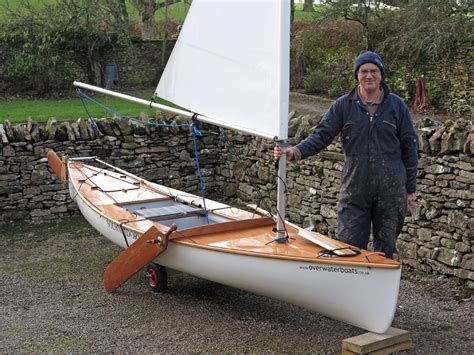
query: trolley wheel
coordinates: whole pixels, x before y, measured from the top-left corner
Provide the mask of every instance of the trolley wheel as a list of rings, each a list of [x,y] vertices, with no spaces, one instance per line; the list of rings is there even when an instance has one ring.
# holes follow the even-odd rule
[[[152,262],[148,264],[146,271],[146,276],[148,280],[148,284],[152,290],[156,292],[160,292],[164,291],[167,287],[167,273],[165,267]]]

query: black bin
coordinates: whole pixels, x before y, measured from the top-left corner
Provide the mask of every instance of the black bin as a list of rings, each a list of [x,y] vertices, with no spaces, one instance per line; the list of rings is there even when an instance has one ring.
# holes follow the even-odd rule
[[[103,76],[103,83],[105,88],[108,89],[118,89],[119,87],[119,83],[118,68],[116,64],[114,63],[109,63],[104,65]]]

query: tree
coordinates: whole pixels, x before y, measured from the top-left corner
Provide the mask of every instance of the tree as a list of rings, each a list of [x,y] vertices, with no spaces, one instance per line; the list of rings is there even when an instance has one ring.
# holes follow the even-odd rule
[[[127,31],[124,21],[118,21],[112,14],[111,8],[112,2],[108,0],[58,0],[54,3],[40,7],[33,5],[27,0],[21,0],[17,11],[5,6],[8,15],[7,32],[17,48],[9,57],[8,67],[10,76],[16,80],[31,83],[32,89],[42,94],[57,89],[62,89],[61,85],[74,79],[78,63],[87,73],[89,82],[100,84],[101,77],[101,63],[113,48],[116,48],[127,42]]]
[[[315,1],[311,0],[304,0],[303,12],[314,12],[313,2]]]
[[[362,33],[366,49],[371,49],[373,46],[369,34],[369,21],[372,17],[376,17],[380,8],[384,1],[376,0],[328,0],[325,2],[331,5],[333,14],[336,17],[341,17],[347,20],[357,22],[361,24],[363,31]]]
[[[126,4],[126,0],[105,0],[108,8],[110,12],[115,20],[117,24],[123,24],[127,28],[129,24],[129,18]]]
[[[385,18],[389,31],[385,33],[380,47],[392,53],[410,58],[415,63],[434,63],[443,58],[448,59],[461,50],[468,48],[472,42],[474,30],[471,15],[473,11],[472,1],[466,0],[408,0],[406,5],[398,11],[391,12]]]
[[[133,0],[133,4],[135,8],[139,11],[141,32],[144,39],[152,39],[156,37],[157,31],[157,24],[155,18],[155,14],[158,9],[168,6],[175,3],[177,3],[181,0],[165,0],[161,1],[155,0]]]

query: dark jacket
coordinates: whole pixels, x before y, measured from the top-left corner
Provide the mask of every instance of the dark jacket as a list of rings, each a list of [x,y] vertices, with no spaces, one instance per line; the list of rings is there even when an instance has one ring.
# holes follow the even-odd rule
[[[332,105],[312,134],[296,146],[303,158],[316,154],[330,144],[337,135],[341,133],[342,148],[346,158],[346,162],[343,172],[342,190],[357,188],[358,193],[354,190],[355,194],[362,193],[369,180],[377,179],[382,182],[378,188],[385,188],[384,183],[394,186],[406,186],[406,193],[413,193],[416,189],[416,177],[418,157],[416,135],[407,106],[400,97],[391,93],[383,82],[384,97],[375,114],[371,117],[358,96],[356,88],[348,94],[341,97]]]

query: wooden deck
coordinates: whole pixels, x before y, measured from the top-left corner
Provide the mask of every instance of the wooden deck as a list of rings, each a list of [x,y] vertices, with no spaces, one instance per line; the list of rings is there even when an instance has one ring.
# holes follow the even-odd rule
[[[186,228],[178,230],[170,236],[170,241],[225,252],[252,255],[264,257],[288,259],[339,265],[351,265],[390,268],[399,268],[400,264],[377,253],[370,253],[363,250],[357,255],[349,250],[347,253],[354,254],[347,257],[324,256],[320,254],[327,249],[345,248],[350,246],[320,234],[303,230],[290,223],[285,224],[290,241],[284,244],[274,243],[274,231],[275,223],[272,218],[239,209],[210,200],[206,200],[210,218],[215,218],[215,222],[209,224],[204,221],[205,217],[202,212],[201,198],[195,195],[180,192],[179,197],[186,203],[176,202],[176,195],[170,195],[176,191],[116,172],[95,167],[76,161],[70,161],[68,170],[70,179],[79,193],[89,205],[106,218],[124,224],[124,228],[128,228],[143,233],[154,225],[161,233],[166,233],[173,222],[185,222]]]

